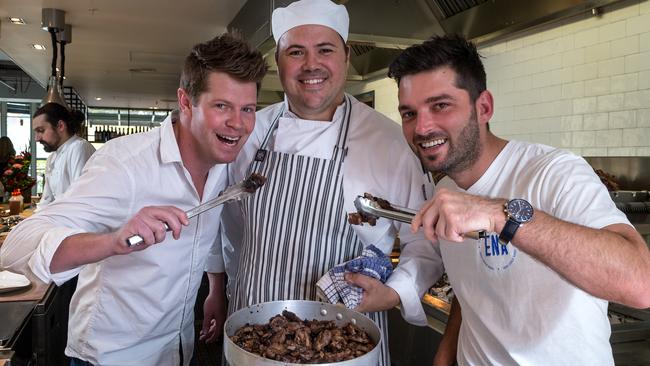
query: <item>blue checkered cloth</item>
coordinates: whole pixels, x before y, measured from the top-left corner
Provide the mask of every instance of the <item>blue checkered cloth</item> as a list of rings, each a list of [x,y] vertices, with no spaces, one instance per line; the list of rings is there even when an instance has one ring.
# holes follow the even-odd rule
[[[388,279],[392,272],[393,268],[389,257],[373,245],[364,248],[361,256],[332,268],[316,283],[318,295],[324,300],[328,301],[333,304],[341,302],[349,309],[354,309],[361,303],[363,294],[363,288],[350,284],[345,281],[345,273],[359,273],[376,279],[384,283]]]

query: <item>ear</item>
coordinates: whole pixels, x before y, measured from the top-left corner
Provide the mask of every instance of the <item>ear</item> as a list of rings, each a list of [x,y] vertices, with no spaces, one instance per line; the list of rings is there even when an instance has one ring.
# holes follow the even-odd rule
[[[494,111],[493,106],[493,96],[487,89],[480,94],[475,103],[475,106],[477,115],[477,119],[480,124],[487,124],[492,117]]]
[[[193,106],[190,95],[182,88],[178,88],[177,91],[177,97],[179,105],[179,110],[181,114],[188,113],[191,117],[192,110],[192,106]]]
[[[66,127],[67,129],[65,122],[62,120],[60,120],[57,122],[56,129],[58,133],[62,133],[66,131]]]

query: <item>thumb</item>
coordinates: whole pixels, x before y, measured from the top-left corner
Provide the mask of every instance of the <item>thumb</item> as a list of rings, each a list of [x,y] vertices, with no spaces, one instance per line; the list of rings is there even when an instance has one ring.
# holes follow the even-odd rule
[[[345,277],[346,281],[351,284],[358,286],[365,290],[370,284],[369,277],[362,274],[356,273],[349,273],[345,275]]]
[[[210,327],[212,317],[204,317],[202,324],[201,334],[205,336],[208,332]]]

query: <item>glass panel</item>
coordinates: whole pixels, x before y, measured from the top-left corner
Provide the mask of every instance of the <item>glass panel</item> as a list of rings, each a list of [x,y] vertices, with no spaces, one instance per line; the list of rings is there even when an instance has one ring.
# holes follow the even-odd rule
[[[17,154],[25,150],[29,150],[30,139],[31,119],[29,113],[25,114],[21,113],[7,112],[7,136],[11,139]]]

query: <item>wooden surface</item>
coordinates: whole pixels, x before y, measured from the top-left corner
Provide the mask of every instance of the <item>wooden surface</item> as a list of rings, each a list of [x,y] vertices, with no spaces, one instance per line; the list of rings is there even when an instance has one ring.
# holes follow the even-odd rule
[[[36,301],[38,302],[42,300],[50,285],[42,282],[36,278],[29,278],[31,283],[30,287],[4,293],[0,293],[0,302],[23,301]]]

